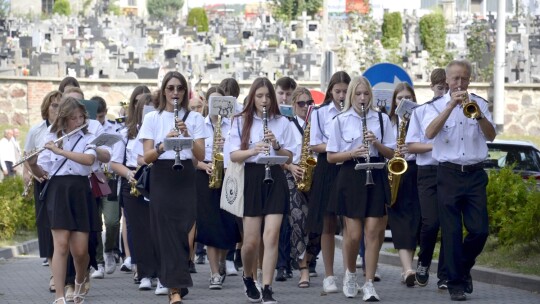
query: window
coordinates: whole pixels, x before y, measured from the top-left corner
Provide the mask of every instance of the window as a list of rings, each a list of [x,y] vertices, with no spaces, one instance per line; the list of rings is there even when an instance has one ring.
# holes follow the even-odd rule
[[[42,0],[42,13],[47,14],[52,14],[54,2],[54,0]]]
[[[128,6],[137,6],[137,0],[128,0]]]

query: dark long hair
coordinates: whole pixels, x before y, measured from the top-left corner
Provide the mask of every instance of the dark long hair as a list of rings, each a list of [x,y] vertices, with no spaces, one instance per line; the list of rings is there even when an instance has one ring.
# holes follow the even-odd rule
[[[58,90],[63,93],[64,93],[65,88],[69,86],[71,87],[75,87],[80,88],[80,85],[76,78],[69,76],[67,76],[60,82]]]
[[[63,98],[62,97],[62,93],[58,90],[54,90],[54,91],[49,92],[44,98],[42,102],[40,110],[41,110],[41,115],[44,120],[49,120],[49,113],[48,111],[51,104],[54,100]]]
[[[243,122],[241,138],[241,150],[247,150],[249,146],[250,134],[251,128],[253,124],[254,114],[256,113],[255,100],[255,95],[257,90],[262,87],[266,87],[268,89],[270,97],[270,105],[267,110],[268,116],[271,117],[273,116],[276,117],[280,115],[280,113],[274,88],[270,80],[264,77],[259,78],[255,79],[251,86],[247,97],[246,98],[244,110],[240,113],[234,116],[243,118]]]
[[[128,109],[127,114],[126,122],[126,126],[131,125],[137,125],[137,118],[135,115],[135,110],[137,106],[138,101],[136,97],[141,94],[150,93],[149,87],[142,85],[135,87],[129,99]]]
[[[80,101],[75,98],[71,97],[64,97],[63,102],[60,106],[58,112],[58,116],[56,120],[52,123],[51,128],[51,132],[55,132],[58,138],[62,136],[62,132],[67,126],[67,121],[69,117],[76,109],[80,109],[84,117],[85,121],[87,121],[89,116],[87,111],[84,105]],[[87,127],[81,129],[85,135],[87,132]]]
[[[183,107],[186,112],[188,110],[189,100],[189,90],[187,82],[184,76],[180,73],[176,71],[169,71],[165,76],[162,82],[162,84],[158,94],[158,99],[159,103],[157,109],[161,114],[166,107],[167,102],[166,97],[165,90],[169,81],[173,78],[177,78],[185,89],[183,97],[179,105],[179,109]]]
[[[398,120],[396,113],[395,114],[397,107],[397,102],[396,100],[397,94],[401,92],[406,90],[410,92],[413,100],[412,101],[416,103],[417,103],[416,96],[413,88],[406,82],[401,82],[396,85],[392,98],[392,102],[390,111],[390,115],[389,115],[391,120],[394,125],[397,124]]]
[[[127,117],[133,117],[126,122],[126,127],[128,131],[128,139],[135,139],[139,131],[138,126],[142,125],[144,105],[148,105],[153,104],[153,98],[151,93],[143,93],[135,103],[134,110],[131,116]]]
[[[327,88],[324,100],[323,105],[326,105],[332,102],[333,98],[332,93],[333,87],[337,84],[342,83],[346,83],[347,85],[351,82],[351,78],[347,72],[343,71],[338,71],[332,75]]]

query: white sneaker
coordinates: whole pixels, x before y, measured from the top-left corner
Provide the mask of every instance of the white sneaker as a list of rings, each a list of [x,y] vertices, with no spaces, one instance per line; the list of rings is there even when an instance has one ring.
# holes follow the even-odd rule
[[[116,261],[115,257],[113,253],[105,253],[105,270],[107,274],[112,274],[115,272],[116,268]]]
[[[338,289],[336,283],[336,277],[334,276],[327,276],[323,281],[323,291],[326,293],[337,293],[338,291]]]
[[[363,294],[363,301],[368,302],[379,301],[380,299],[375,290],[372,280],[368,280],[363,286],[362,288]]]
[[[220,273],[216,273],[211,275],[209,289],[216,290],[221,290],[222,288],[222,277],[218,274]]]
[[[236,276],[238,275],[238,271],[236,269],[234,265],[234,261],[231,261],[227,260],[225,264],[226,264],[226,274],[229,276]]]
[[[347,269],[344,277],[343,280],[343,291],[344,295],[348,298],[353,298],[357,295],[358,291],[356,280],[357,280],[357,276],[356,273],[351,273]]]
[[[124,261],[122,265],[121,266],[120,270],[124,272],[131,272],[132,270],[131,257],[127,257]]]
[[[359,255],[358,254],[356,261],[356,268],[362,268],[363,264],[363,260],[361,256]]]
[[[151,290],[152,286],[151,279],[149,278],[142,278],[138,288],[140,289],[138,290]]]
[[[159,280],[158,281],[157,286],[155,290],[155,295],[168,295],[169,290],[161,284]]]
[[[104,273],[105,273],[103,264],[98,264],[98,269],[94,271],[91,275],[91,278],[96,279],[103,279],[104,277]]]

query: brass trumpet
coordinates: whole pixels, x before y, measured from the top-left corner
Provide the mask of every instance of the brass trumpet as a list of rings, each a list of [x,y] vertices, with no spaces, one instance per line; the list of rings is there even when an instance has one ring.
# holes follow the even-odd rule
[[[462,106],[464,115],[468,118],[477,119],[475,118],[479,117],[481,112],[479,107],[477,103],[473,101],[471,101],[467,92],[466,92],[463,97]],[[460,90],[459,87],[458,90]]]

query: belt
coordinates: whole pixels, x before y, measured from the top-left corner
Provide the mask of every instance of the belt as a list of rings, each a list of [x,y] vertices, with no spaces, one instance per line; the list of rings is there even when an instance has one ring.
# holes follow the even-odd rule
[[[462,165],[456,164],[449,162],[443,162],[438,164],[440,166],[456,170],[462,172],[473,172],[477,171],[485,169],[484,168],[484,166],[480,163],[469,165]]]

